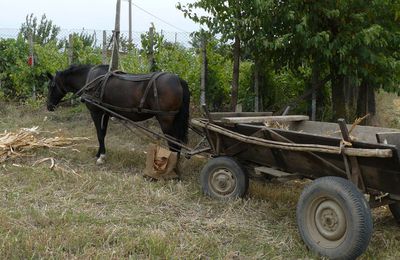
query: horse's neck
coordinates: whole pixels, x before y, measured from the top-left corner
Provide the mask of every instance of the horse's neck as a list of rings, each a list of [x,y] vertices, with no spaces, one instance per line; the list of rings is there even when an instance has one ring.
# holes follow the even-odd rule
[[[64,84],[67,91],[70,92],[76,93],[78,91],[86,84],[86,79],[90,69],[85,70],[77,71],[76,72],[69,74],[71,75],[66,76],[64,80],[65,84]]]

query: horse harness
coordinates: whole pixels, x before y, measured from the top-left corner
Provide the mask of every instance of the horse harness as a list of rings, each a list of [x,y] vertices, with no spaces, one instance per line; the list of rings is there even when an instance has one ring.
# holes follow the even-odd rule
[[[164,111],[160,110],[159,100],[157,86],[157,79],[163,75],[167,72],[155,72],[150,74],[136,75],[128,74],[121,71],[110,71],[103,75],[97,77],[89,82],[86,83],[84,87],[79,90],[75,95],[81,95],[82,99],[89,101],[113,110],[124,112],[146,113],[158,115],[160,114],[165,115],[175,115],[180,111]],[[133,82],[141,82],[148,81],[143,96],[142,96],[138,107],[134,107],[130,108],[115,106],[107,103],[103,101],[105,89],[108,82],[111,77],[115,77],[122,80]],[[145,102],[152,87],[153,93],[156,104],[157,110],[143,108]],[[93,72],[96,67],[91,69],[88,75],[88,80]]]

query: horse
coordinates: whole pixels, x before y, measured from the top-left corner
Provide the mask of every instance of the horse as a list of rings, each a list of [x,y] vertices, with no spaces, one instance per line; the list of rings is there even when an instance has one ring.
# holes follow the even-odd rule
[[[106,158],[105,139],[109,118],[114,112],[134,122],[146,120],[153,117],[157,119],[164,135],[170,136],[181,143],[186,143],[188,134],[190,93],[187,82],[174,74],[165,72],[149,74],[132,74],[109,72],[109,65],[71,65],[67,70],[57,71],[54,76],[47,72],[49,80],[47,102],[47,109],[52,112],[68,92],[81,96],[89,111],[96,129],[99,146],[96,156],[96,164],[103,164]],[[174,142],[168,141],[169,150],[180,153],[181,147]],[[107,109],[103,109],[93,103],[93,98]]]

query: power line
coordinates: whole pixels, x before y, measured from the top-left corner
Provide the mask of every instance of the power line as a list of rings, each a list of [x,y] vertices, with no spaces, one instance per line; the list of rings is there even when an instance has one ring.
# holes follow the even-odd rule
[[[146,10],[134,3],[131,4],[133,5],[142,11],[153,17],[166,24],[182,32],[183,32],[187,33],[188,32],[184,30],[166,21],[161,18],[160,18]]]

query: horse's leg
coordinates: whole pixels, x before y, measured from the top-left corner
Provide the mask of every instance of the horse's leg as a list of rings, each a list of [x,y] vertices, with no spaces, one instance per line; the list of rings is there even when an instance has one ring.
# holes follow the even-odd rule
[[[106,135],[109,118],[107,114],[102,111],[91,111],[91,116],[95,125],[98,140],[99,144],[99,148],[97,153],[96,155],[97,159],[96,164],[103,164],[105,161],[105,152],[106,154],[105,148],[105,144],[104,140]]]

